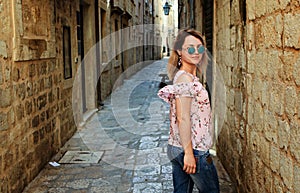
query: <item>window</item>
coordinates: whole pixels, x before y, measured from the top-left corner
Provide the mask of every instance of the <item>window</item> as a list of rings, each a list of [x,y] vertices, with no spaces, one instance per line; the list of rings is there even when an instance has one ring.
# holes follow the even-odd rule
[[[64,73],[64,78],[67,79],[72,78],[72,68],[71,51],[71,42],[70,31],[70,27],[64,26],[63,29],[63,55]]]

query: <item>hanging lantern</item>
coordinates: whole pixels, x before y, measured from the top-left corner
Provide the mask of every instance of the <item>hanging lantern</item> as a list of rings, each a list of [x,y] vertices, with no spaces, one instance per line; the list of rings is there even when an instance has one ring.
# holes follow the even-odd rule
[[[167,1],[163,7],[164,13],[165,15],[169,15],[169,13],[171,5],[170,6],[168,2]]]

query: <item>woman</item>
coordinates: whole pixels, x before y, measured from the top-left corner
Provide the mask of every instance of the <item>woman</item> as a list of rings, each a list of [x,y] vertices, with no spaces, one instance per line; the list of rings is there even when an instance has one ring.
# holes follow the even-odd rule
[[[204,40],[199,32],[191,29],[187,29],[179,32],[176,38],[174,45],[168,64],[168,77],[173,81],[173,85],[168,85],[158,91],[158,96],[170,104],[170,134],[168,144],[168,156],[171,161],[173,169],[173,179],[174,193],[191,193],[195,184],[200,193],[215,193],[219,192],[219,185],[217,172],[211,157],[210,158],[209,150],[213,144],[213,128],[211,124],[211,111],[208,93],[196,76],[197,72],[201,73],[206,69],[208,57],[206,51]]]

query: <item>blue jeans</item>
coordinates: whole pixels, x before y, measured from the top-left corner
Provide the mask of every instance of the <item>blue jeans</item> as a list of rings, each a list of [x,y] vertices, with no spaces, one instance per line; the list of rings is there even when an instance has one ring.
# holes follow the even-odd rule
[[[171,161],[172,165],[173,183],[174,189],[174,193],[192,193],[194,184],[195,184],[200,193],[219,193],[219,184],[217,172],[214,164],[210,155],[208,151],[206,152],[202,151],[194,150],[194,154],[196,161],[196,173],[192,174],[187,174],[183,169],[184,163],[183,158],[184,160],[184,153],[182,148],[173,146],[168,144],[167,152],[168,156]]]

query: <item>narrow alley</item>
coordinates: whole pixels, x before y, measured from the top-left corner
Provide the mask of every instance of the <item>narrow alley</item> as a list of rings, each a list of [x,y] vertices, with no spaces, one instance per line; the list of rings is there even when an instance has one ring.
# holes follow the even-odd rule
[[[117,88],[104,103],[103,108],[96,113],[87,123],[82,129],[78,130],[74,136],[70,139],[60,151],[50,162],[58,162],[61,166],[56,166],[47,165],[33,182],[25,189],[24,193],[77,193],[75,192],[88,193],[168,193],[172,192],[172,183],[171,166],[166,155],[166,148],[169,130],[167,118],[168,114],[166,106],[157,96],[159,85],[161,78],[159,74],[166,73],[166,69],[167,58],[155,62],[147,66],[128,79],[125,79],[124,84]],[[228,176],[217,157],[213,158],[218,169],[221,189],[221,193],[234,193],[235,189]],[[77,155],[71,156],[65,156],[71,152],[77,152]]]
[[[222,193],[300,193],[300,23],[300,0],[0,0],[0,193],[167,193],[172,192],[172,171],[166,152],[169,128],[169,105],[157,97],[157,92],[166,75],[167,58],[175,59],[172,63],[176,70],[182,67],[185,52],[194,61],[194,53],[202,54],[203,62],[192,62],[202,69],[194,74],[207,89],[212,113],[212,121],[217,142],[211,151],[218,171]],[[179,41],[177,35],[186,30],[197,30],[202,40],[196,44],[185,42],[191,34]],[[209,120],[202,116],[197,118],[200,124],[201,119]],[[176,46],[181,41],[188,44]],[[200,115],[200,111],[189,115]]]

